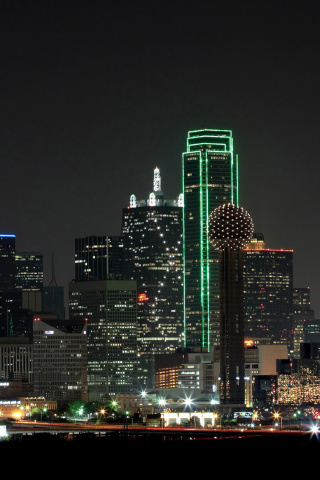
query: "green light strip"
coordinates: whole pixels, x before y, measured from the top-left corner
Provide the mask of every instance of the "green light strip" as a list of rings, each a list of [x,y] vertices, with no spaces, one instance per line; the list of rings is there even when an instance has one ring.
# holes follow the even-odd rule
[[[185,274],[186,270],[185,263],[185,200],[183,203],[182,211],[183,233],[182,243],[183,245],[183,261],[182,259],[183,267],[183,275],[182,273],[183,279],[183,341],[184,347],[185,349],[187,344],[186,331],[186,294],[185,283],[186,285],[185,279],[186,275]],[[185,190],[184,189],[184,158],[185,154],[182,154],[182,191],[184,195]]]
[[[199,142],[201,143],[195,142],[197,143],[189,143],[189,147],[192,146],[197,146],[202,145],[200,146],[209,145],[213,145],[222,146],[225,148],[222,150],[217,150],[211,149],[206,151],[220,152],[225,153],[225,152],[229,152],[229,150],[227,150],[226,145],[222,143],[206,142]],[[190,153],[192,153],[191,151]]]
[[[200,185],[200,189],[199,193],[200,197],[200,206],[199,204],[200,210],[200,266],[201,278],[200,287],[201,309],[201,314],[202,336],[202,345],[203,347],[204,339],[203,331],[204,323],[204,317],[203,308],[204,296],[203,285],[204,281],[203,276],[203,194],[202,190],[203,186],[203,181],[202,174],[203,176],[202,160],[202,156],[200,152],[199,157],[199,167]]]
[[[209,286],[210,284],[209,280],[210,276],[209,259],[209,251],[210,245],[208,232],[209,208],[209,191],[208,186],[209,182],[208,175],[208,156],[206,152],[206,177],[207,175],[206,182],[206,234],[205,232],[206,238],[206,268],[207,272],[206,279],[206,293],[207,303],[206,307],[207,327],[207,337],[206,341],[208,350],[209,353],[210,349],[210,320],[209,315],[210,311],[209,307],[210,303],[210,290]]]
[[[210,251],[211,247],[208,236],[209,198],[210,197],[208,176],[209,160],[209,153],[222,154],[226,154],[230,155],[230,198],[232,205],[235,201],[238,207],[238,156],[234,154],[232,132],[231,130],[203,129],[188,132],[187,145],[187,152],[182,154],[183,161],[182,172],[182,190],[185,194],[185,154],[192,155],[194,161],[199,161],[198,172],[199,176],[200,226],[199,250],[200,282],[201,326],[202,326],[201,339],[202,347],[207,347],[210,352],[210,278],[211,274]],[[184,346],[188,347],[187,328],[186,287],[186,232],[185,228],[186,212],[186,206],[184,201],[183,210],[183,316]],[[213,142],[207,141],[201,143],[201,138],[207,139],[212,136]],[[191,148],[203,146],[205,151],[197,149],[193,150]],[[211,145],[210,149],[204,147]],[[216,145],[219,149],[214,148]],[[192,187],[196,188],[196,184]]]
[[[200,129],[196,130],[193,130],[188,132],[188,138],[194,135],[191,135],[198,132],[212,132],[217,133],[221,132],[228,133],[231,138],[232,138],[232,130],[214,129]],[[208,135],[204,135],[202,136],[206,136]]]

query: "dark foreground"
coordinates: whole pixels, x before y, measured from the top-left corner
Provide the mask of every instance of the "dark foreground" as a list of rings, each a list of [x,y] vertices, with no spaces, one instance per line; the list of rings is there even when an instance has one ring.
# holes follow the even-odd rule
[[[22,458],[39,461],[45,459],[51,463],[54,457],[57,461],[67,458],[73,458],[80,462],[102,461],[115,462],[121,461],[121,468],[127,468],[126,460],[138,462],[151,460],[159,462],[159,468],[163,468],[166,461],[174,456],[175,461],[181,463],[198,461],[205,466],[212,461],[212,453],[216,462],[220,460],[220,455],[229,456],[231,464],[234,459],[252,462],[255,458],[260,458],[262,462],[282,458],[288,463],[288,452],[293,463],[299,456],[300,460],[309,458],[314,460],[320,453],[320,436],[309,433],[243,433],[236,430],[234,433],[226,435],[219,434],[206,437],[194,438],[191,433],[184,436],[146,433],[137,435],[128,435],[116,433],[101,437],[89,432],[74,436],[72,439],[46,433],[39,433],[32,435],[13,435],[4,440],[0,441],[0,454],[2,459],[14,452],[17,459]],[[210,454],[203,456],[204,452],[210,452]]]
[[[86,434],[80,435],[71,440],[46,434],[37,434],[0,442],[0,456],[5,467],[6,477],[13,478],[32,475],[33,478],[73,479],[82,478],[94,479],[102,476],[123,479],[144,477],[157,479],[165,477],[169,479],[223,475],[224,478],[240,480],[249,475],[254,477],[264,474],[278,478],[285,476],[294,478],[301,466],[308,470],[318,458],[320,451],[320,444],[316,436],[305,435],[257,436],[191,439],[183,439],[173,438],[169,440],[159,436],[143,436],[135,438],[114,436],[103,438]]]

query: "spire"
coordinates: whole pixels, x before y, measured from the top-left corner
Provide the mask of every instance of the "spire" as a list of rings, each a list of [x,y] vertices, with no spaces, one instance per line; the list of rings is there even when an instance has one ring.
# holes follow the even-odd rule
[[[57,283],[55,278],[54,265],[54,255],[52,251],[52,271],[51,280],[49,284],[49,286],[57,286]]]
[[[157,166],[154,170],[153,190],[155,192],[161,192],[161,181],[160,170]]]

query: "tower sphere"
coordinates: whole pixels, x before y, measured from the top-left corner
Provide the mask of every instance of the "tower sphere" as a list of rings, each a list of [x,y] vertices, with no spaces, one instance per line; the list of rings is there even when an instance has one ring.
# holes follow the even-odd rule
[[[208,234],[210,243],[218,250],[222,250],[225,248],[230,247],[232,250],[243,249],[245,245],[252,237],[254,227],[252,219],[248,212],[241,207],[236,206],[230,203],[227,203],[213,210],[209,217],[209,223]]]

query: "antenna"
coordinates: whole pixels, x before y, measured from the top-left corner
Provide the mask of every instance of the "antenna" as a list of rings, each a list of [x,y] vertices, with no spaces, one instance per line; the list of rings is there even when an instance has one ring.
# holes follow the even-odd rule
[[[55,278],[54,259],[54,255],[52,251],[52,271],[51,280],[49,284],[49,286],[53,286],[51,285],[57,286],[57,283]]]

